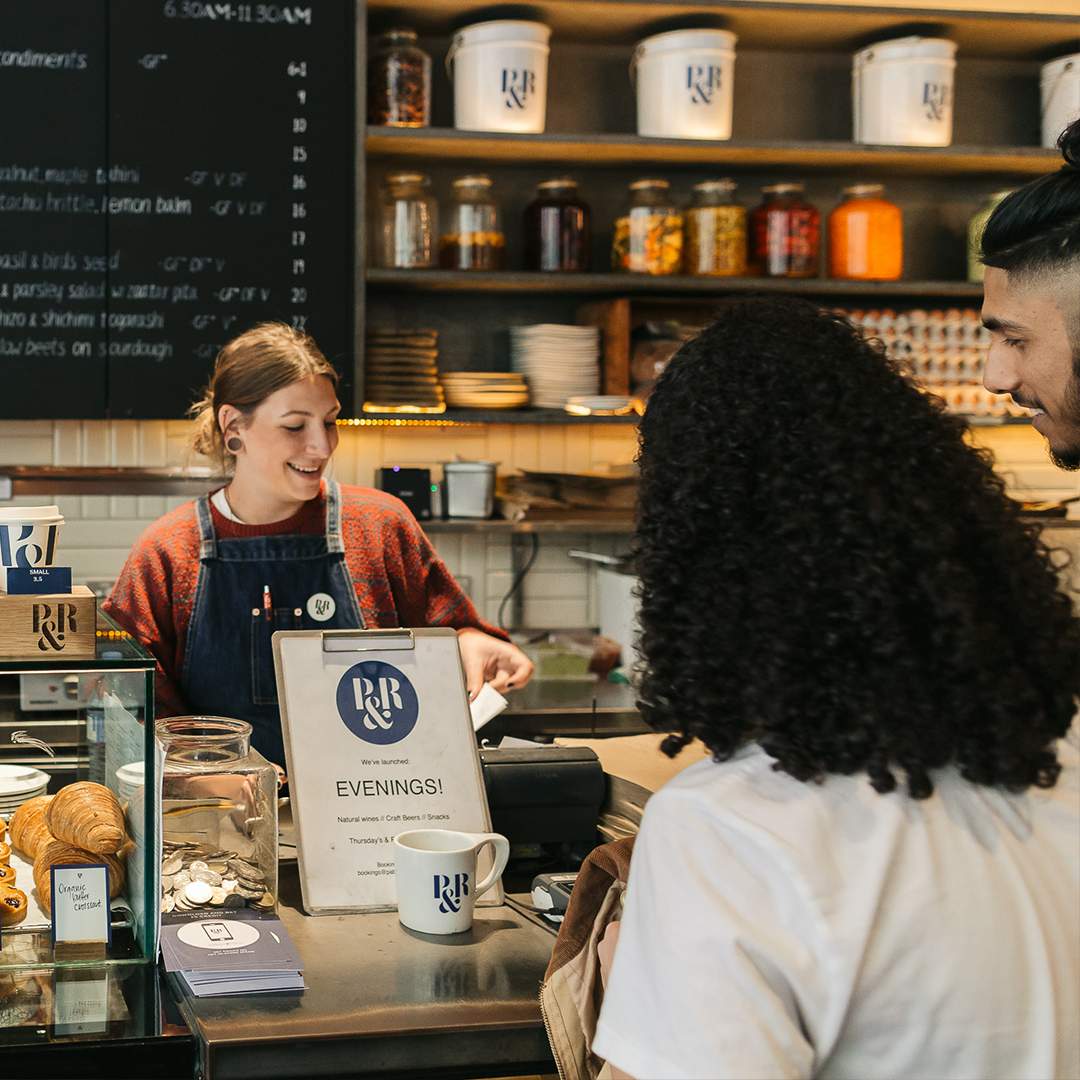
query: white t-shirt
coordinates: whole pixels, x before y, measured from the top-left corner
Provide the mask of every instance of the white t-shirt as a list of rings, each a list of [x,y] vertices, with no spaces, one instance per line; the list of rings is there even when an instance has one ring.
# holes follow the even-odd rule
[[[1064,741],[1058,745],[1063,772],[1055,788],[1014,796],[968,783],[952,768],[932,773],[936,791],[928,801],[875,793],[864,775],[804,784],[771,768],[772,758],[751,746],[729,762],[700,761],[679,774],[649,800],[633,855],[624,916],[594,1045],[595,1052],[639,1080],[784,1077],[872,1078],[1075,1078],[1080,1075],[1080,804],[1077,749]]]

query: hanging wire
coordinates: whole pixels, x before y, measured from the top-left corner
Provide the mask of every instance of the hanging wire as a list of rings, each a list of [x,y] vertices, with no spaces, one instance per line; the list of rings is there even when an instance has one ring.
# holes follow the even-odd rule
[[[505,625],[503,619],[506,605],[521,586],[524,579],[537,558],[539,547],[538,533],[529,533],[532,544],[532,550],[527,562],[515,578],[500,604],[497,616],[497,624],[502,629],[508,629]]]

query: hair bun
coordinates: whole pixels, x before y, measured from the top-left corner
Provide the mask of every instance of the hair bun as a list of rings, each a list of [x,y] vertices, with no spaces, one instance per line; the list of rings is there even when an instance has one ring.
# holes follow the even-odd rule
[[[1080,117],[1068,125],[1062,132],[1057,140],[1057,145],[1061,150],[1065,161],[1063,168],[1080,171]]]

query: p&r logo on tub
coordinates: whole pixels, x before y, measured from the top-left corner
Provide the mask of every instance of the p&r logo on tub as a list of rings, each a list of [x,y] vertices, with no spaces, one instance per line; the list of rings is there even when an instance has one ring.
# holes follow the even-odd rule
[[[308,598],[306,606],[307,613],[311,619],[320,622],[326,621],[333,617],[336,610],[336,601],[327,593],[319,592]]]
[[[339,715],[351,732],[363,741],[381,745],[397,743],[409,735],[415,725],[418,715],[418,699],[414,688],[408,678],[398,669],[382,661],[365,661],[350,667],[339,681],[336,698]]]

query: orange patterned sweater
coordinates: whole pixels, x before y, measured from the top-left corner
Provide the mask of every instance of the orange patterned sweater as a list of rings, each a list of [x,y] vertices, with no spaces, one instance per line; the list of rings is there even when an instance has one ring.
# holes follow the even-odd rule
[[[366,628],[443,626],[473,627],[508,641],[507,635],[479,617],[475,607],[452,578],[413,516],[399,499],[377,490],[341,485],[342,532],[348,566]],[[179,684],[199,569],[199,537],[194,501],[167,514],[145,531],[133,547],[103,610],[153,654],[157,661],[156,704],[158,717],[188,713]],[[320,535],[325,531],[325,483],[321,494],[288,519],[265,526],[250,526],[230,521],[211,506],[214,527],[220,540],[283,534]]]

